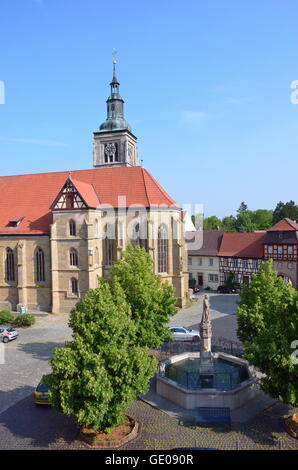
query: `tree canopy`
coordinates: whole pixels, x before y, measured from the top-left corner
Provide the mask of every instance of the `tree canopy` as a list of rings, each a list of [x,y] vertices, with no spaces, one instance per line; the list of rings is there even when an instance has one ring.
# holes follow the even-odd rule
[[[73,331],[73,340],[65,343],[64,347],[55,349],[50,362],[52,373],[44,376],[43,381],[53,389],[50,394],[51,404],[61,412],[74,416],[79,424],[92,429],[107,432],[124,421],[124,409],[141,393],[146,393],[149,381],[156,371],[157,362],[150,354],[150,347],[157,347],[164,341],[171,338],[171,334],[166,326],[171,315],[176,313],[174,290],[169,284],[162,282],[161,277],[153,274],[151,256],[139,247],[134,248],[130,245],[124,252],[122,259],[116,262],[111,272],[111,280],[100,279],[100,287],[88,291],[71,312],[69,324]]]
[[[136,326],[136,338],[140,345],[147,346],[151,348],[157,348],[164,342],[171,339],[171,334],[165,326],[173,315],[177,312],[175,292],[174,288],[166,282],[163,282],[161,276],[153,274],[153,263],[150,255],[143,249],[137,246],[128,245],[127,249],[123,253],[122,258],[115,263],[111,271],[112,279],[116,280],[122,288],[125,294],[131,309],[131,316]]]
[[[254,211],[249,210],[247,205],[243,200],[237,210],[235,215],[226,216],[221,219],[214,215],[204,218],[203,225],[204,230],[223,230],[227,232],[251,232],[257,230],[266,230],[284,218],[287,217],[295,221],[298,221],[298,205],[292,200],[285,203],[279,201],[274,210],[268,209],[258,209]]]
[[[293,359],[293,346],[298,338],[298,292],[284,281],[272,267],[272,260],[262,264],[258,275],[254,275],[250,286],[244,286],[241,294],[241,299],[238,305],[238,337],[244,343],[245,357],[249,363],[257,367],[265,376],[261,378],[261,388],[268,394],[294,406],[298,406],[298,366]]]

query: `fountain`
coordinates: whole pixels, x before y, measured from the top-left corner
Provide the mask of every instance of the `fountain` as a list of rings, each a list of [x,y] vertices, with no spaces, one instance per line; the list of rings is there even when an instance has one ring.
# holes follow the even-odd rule
[[[156,382],[156,390],[158,394],[186,409],[193,409],[197,407],[228,407],[233,410],[243,405],[249,400],[255,397],[257,390],[257,379],[253,370],[245,360],[225,353],[212,353],[211,348],[212,331],[211,324],[209,296],[205,295],[203,301],[203,310],[200,325],[200,352],[188,352],[176,355],[161,362]]]

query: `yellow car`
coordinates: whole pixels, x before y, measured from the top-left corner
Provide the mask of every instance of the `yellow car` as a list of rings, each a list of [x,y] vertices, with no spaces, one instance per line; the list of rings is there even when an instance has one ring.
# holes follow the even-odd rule
[[[49,400],[49,396],[48,393],[51,389],[50,387],[41,382],[42,383],[39,383],[35,390],[33,394],[34,399],[34,403],[36,404],[51,405]]]

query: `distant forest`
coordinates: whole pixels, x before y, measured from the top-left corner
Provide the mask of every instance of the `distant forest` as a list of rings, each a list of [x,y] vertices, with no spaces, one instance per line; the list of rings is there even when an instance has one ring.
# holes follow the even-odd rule
[[[265,230],[272,226],[281,220],[286,217],[298,222],[298,205],[292,200],[285,203],[280,201],[276,206],[274,210],[260,209],[253,211],[249,210],[246,203],[242,202],[235,216],[231,215],[225,217],[221,219],[214,215],[204,219],[203,226],[204,230],[223,230],[227,232],[252,232],[256,230]],[[191,216],[194,223],[195,223],[195,216]]]

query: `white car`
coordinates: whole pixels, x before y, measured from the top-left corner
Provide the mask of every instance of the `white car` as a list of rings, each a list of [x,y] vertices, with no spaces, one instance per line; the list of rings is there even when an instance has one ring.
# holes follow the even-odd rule
[[[200,334],[198,330],[194,330],[181,326],[174,326],[169,328],[173,333],[173,339],[179,341],[192,341],[196,342],[200,340]]]
[[[15,328],[11,327],[0,327],[0,341],[4,342],[2,343],[7,343],[17,338],[19,334],[17,330]]]

